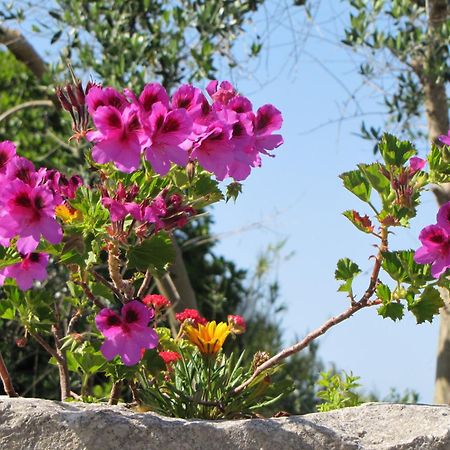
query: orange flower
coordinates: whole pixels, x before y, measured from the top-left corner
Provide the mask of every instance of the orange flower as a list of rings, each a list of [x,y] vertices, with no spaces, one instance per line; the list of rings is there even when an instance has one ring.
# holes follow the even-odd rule
[[[230,333],[230,330],[227,324],[223,322],[216,324],[215,320],[204,325],[199,323],[196,328],[188,324],[185,328],[185,333],[190,342],[198,347],[202,354],[215,355],[222,347],[227,337]]]

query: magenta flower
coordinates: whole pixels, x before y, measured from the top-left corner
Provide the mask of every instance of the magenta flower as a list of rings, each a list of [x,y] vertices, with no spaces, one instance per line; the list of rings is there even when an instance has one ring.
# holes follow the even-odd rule
[[[172,96],[172,108],[177,109],[182,108],[186,110],[190,117],[194,120],[202,113],[202,107],[206,99],[201,90],[190,85],[185,84],[180,87]]]
[[[450,234],[450,202],[447,202],[441,206],[437,214],[437,225],[438,225],[442,228],[448,233]]]
[[[120,181],[118,184],[117,190],[113,198],[110,198],[107,192],[103,192],[102,202],[103,206],[109,210],[111,219],[114,222],[122,220],[129,214],[136,220],[142,220],[141,206],[133,201],[136,197],[139,191],[139,187],[135,184],[128,189],[126,189]]]
[[[33,285],[34,280],[44,281],[47,277],[47,273],[46,268],[48,264],[49,255],[44,253],[32,253],[23,257],[22,262],[8,266],[1,270],[0,277],[0,285],[3,285],[4,279],[7,278],[14,278],[19,288],[24,291],[30,289]]]
[[[229,81],[222,81],[219,86],[219,82],[217,80],[213,80],[207,85],[206,89],[208,93],[214,102],[220,103],[224,105],[227,105],[231,99],[235,97],[237,93],[232,85]]]
[[[126,97],[114,89],[109,87],[103,88],[100,86],[92,86],[86,96],[86,103],[88,107],[88,111],[91,116],[93,116],[97,109],[102,106],[111,106],[121,111],[125,108],[128,104]]]
[[[448,145],[450,146],[450,129],[448,132],[448,135],[440,135],[438,138],[443,144]]]
[[[413,175],[419,171],[423,169],[426,164],[426,160],[423,159],[419,157],[411,157],[409,161],[410,163],[410,174]]]
[[[97,315],[95,319],[96,325],[99,331],[105,336],[105,340],[100,349],[105,358],[109,361],[119,355],[125,365],[130,366],[137,364],[143,357],[143,349],[152,349],[157,347],[158,343],[158,335],[153,329],[148,327],[149,322],[154,318],[154,311],[138,301],[134,300],[123,306],[120,315],[108,308],[102,309]]]
[[[232,133],[232,128],[228,125],[220,121],[216,121],[211,123],[205,132],[198,139],[193,146],[191,157],[197,159],[201,166],[205,169],[215,174],[218,180],[222,180],[228,175],[228,166],[233,160],[233,154],[234,146],[231,141]]]
[[[283,142],[282,136],[278,134],[271,134],[275,131],[280,129],[283,121],[282,116],[280,111],[276,109],[273,105],[267,104],[258,109],[255,120],[254,127],[255,141],[256,149],[263,154],[268,154],[266,150],[272,150],[280,146]]]
[[[124,91],[131,100],[139,109],[141,113],[150,113],[152,110],[154,104],[160,102],[167,108],[169,108],[170,99],[165,89],[161,84],[157,83],[147,83],[144,88],[138,99],[133,92],[127,89]]]
[[[33,163],[27,159],[23,157],[16,156],[11,160],[6,169],[5,176],[7,180],[13,181],[18,179],[31,186],[35,186],[41,182],[43,177],[45,173],[45,169],[38,171],[37,172]]]
[[[138,116],[138,109],[133,106],[124,107],[123,111],[111,106],[99,106],[93,115],[94,123],[97,127],[97,131],[89,132],[87,135],[88,140],[95,143],[92,153],[92,157],[97,163],[104,164],[109,162],[113,162],[119,170],[128,173],[135,171],[139,168],[141,161],[142,143],[144,139],[142,128]]]
[[[151,113],[143,123],[146,130],[150,137],[150,144],[146,151],[146,157],[156,172],[161,175],[165,175],[169,170],[172,162],[181,166],[185,166],[188,161],[188,153],[182,145],[188,138],[192,130],[192,121],[185,109],[177,109],[169,111],[163,103],[158,102],[153,105]]]
[[[58,244],[62,239],[62,230],[55,218],[55,208],[57,204],[53,195],[46,186],[41,186],[33,187],[20,180],[14,180],[3,188],[2,195],[3,206],[0,212],[0,236],[5,239],[9,239],[18,235],[19,237],[16,245],[19,252],[25,254],[33,252],[39,244],[41,233],[51,244]]]
[[[2,141],[4,142],[0,142],[0,174],[1,174],[5,173],[8,163],[15,157],[16,153],[16,148],[14,144],[12,142],[8,141]]]
[[[433,277],[438,278],[450,267],[450,237],[446,229],[438,225],[429,225],[422,230],[419,236],[422,246],[415,252],[414,259],[418,264],[431,264],[431,272]],[[448,222],[448,217],[446,219]]]

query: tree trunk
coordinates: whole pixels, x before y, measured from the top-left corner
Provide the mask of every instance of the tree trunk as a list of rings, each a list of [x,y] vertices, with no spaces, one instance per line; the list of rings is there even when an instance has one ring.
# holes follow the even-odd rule
[[[429,73],[422,75],[421,79],[423,86],[425,108],[430,142],[435,142],[438,135],[447,134],[449,127],[448,102],[444,81],[439,81]],[[450,404],[450,300],[449,291],[441,288],[440,292],[445,304],[440,313],[440,328],[438,344],[438,351],[434,402],[440,404]],[[433,59],[435,55],[433,41],[433,37],[441,25],[448,20],[448,0],[427,0],[428,23],[430,42],[428,50],[428,58]],[[437,187],[434,190],[439,205],[450,201],[450,182]]]
[[[37,78],[41,79],[47,70],[47,66],[43,60],[34,48],[18,30],[10,29],[0,24],[0,44],[4,44],[8,49],[14,55],[16,59],[24,63]]]

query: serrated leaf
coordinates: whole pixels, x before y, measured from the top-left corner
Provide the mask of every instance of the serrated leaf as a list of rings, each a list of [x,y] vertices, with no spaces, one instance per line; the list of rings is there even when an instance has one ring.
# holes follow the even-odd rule
[[[227,202],[231,199],[236,200],[238,196],[238,195],[242,193],[242,184],[237,182],[231,182],[227,187],[226,198],[226,202]]]
[[[402,282],[406,282],[418,287],[424,286],[429,281],[433,280],[431,274],[429,265],[417,264],[414,260],[414,250],[405,250],[403,251],[384,252],[383,255],[382,267],[395,281]]]
[[[373,227],[372,223],[370,219],[367,215],[362,216],[356,211],[352,210],[348,210],[343,212],[343,215],[351,221],[353,225],[361,231],[366,232],[364,233],[369,233],[373,232]]]
[[[163,232],[159,232],[159,233],[136,247],[132,247],[128,252],[128,260],[130,268],[136,268],[142,271],[150,270],[154,276],[160,277],[167,271],[168,267],[173,261],[175,257],[175,251],[171,239],[167,233]]]
[[[437,289],[431,286],[427,286],[417,300],[409,301],[408,308],[415,316],[418,324],[422,323],[426,321],[432,322],[434,316],[439,314],[439,310],[444,304],[439,292]]]
[[[394,165],[400,167],[404,165],[411,157],[417,154],[417,152],[409,141],[401,141],[393,135],[385,133],[382,138],[378,145],[378,148],[384,160],[387,165]]]
[[[349,259],[347,258],[341,258],[337,263],[337,267],[335,271],[335,279],[345,281],[345,283],[341,284],[337,291],[344,292],[351,292],[352,287],[352,283],[354,279],[361,271],[358,265]]]
[[[384,303],[389,303],[391,300],[391,292],[390,288],[386,285],[382,283],[378,285],[376,289],[376,293],[379,299]]]
[[[384,318],[389,318],[393,320],[393,321],[400,320],[403,318],[404,314],[404,307],[401,303],[395,302],[391,302],[393,303],[389,303],[381,305],[377,310],[378,314]]]
[[[358,166],[374,189],[381,194],[388,195],[390,188],[390,181],[382,174],[381,169],[381,164],[377,163],[371,164],[359,164]]]
[[[343,181],[345,188],[347,189],[363,201],[367,203],[370,199],[371,191],[371,187],[368,181],[360,170],[356,170],[342,173],[340,177]]]
[[[430,171],[430,176],[429,181],[435,183],[442,183],[450,181],[450,165],[447,158],[444,158],[445,152],[446,149],[448,153],[449,147],[439,147],[433,144],[430,152],[428,155],[428,160]]]

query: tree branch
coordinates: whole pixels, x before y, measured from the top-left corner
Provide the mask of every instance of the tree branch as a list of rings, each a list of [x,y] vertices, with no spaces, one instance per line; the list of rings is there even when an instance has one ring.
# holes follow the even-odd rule
[[[26,102],[13,107],[0,115],[0,122],[1,122],[10,116],[23,109],[37,107],[54,107],[54,103],[52,101],[48,100],[34,100]]]
[[[0,377],[2,381],[5,392],[9,397],[18,397],[18,395],[15,390],[13,386],[11,378],[6,366],[3,358],[1,352],[0,353]]]
[[[34,48],[21,33],[20,31],[8,28],[3,25],[0,25],[0,44],[4,44],[15,57],[18,60],[25,64],[37,78],[42,79],[48,68],[44,61]]]
[[[349,308],[337,316],[329,319],[318,328],[310,333],[300,341],[293,345],[282,350],[271,358],[256,368],[252,376],[243,383],[234,389],[234,394],[238,394],[243,390],[259,375],[266,370],[278,364],[283,360],[292,355],[299,352],[305,348],[313,341],[322,335],[331,328],[349,318],[358,311],[366,307],[382,304],[378,299],[371,301],[370,300],[376,289],[383,256],[382,254],[387,250],[388,243],[387,240],[388,233],[386,228],[382,225],[381,232],[381,242],[377,256],[375,257],[375,261],[368,287],[358,302],[353,302]]]

